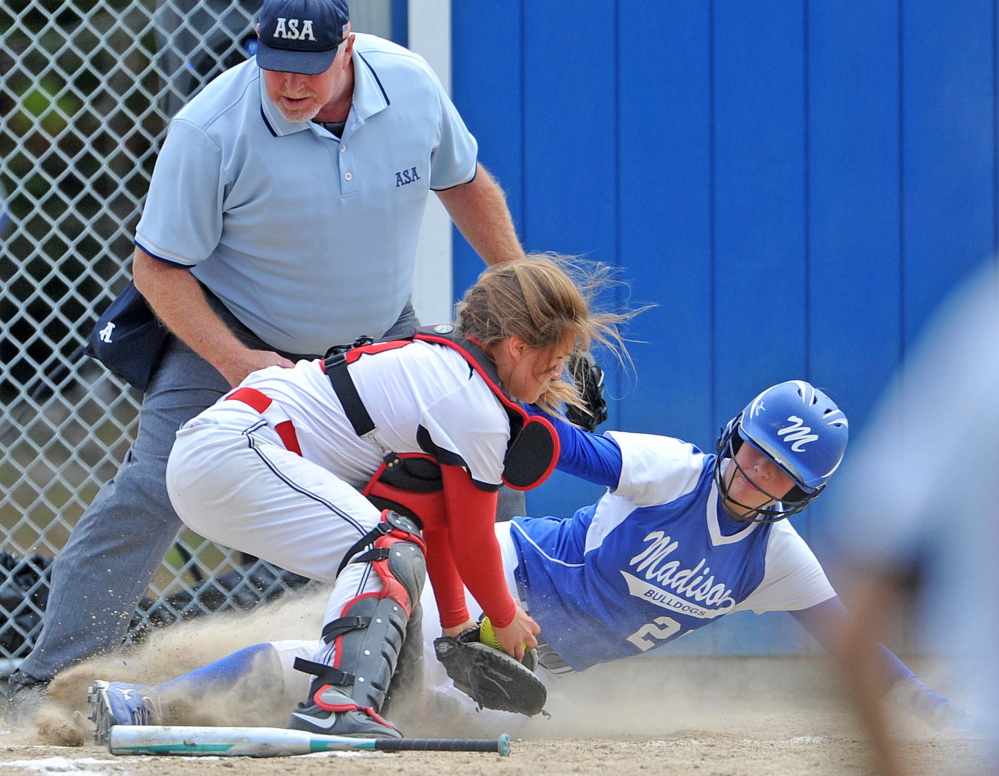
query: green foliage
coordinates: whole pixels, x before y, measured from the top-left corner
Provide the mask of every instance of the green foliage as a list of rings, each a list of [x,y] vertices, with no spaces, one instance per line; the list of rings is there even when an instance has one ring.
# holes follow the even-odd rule
[[[64,91],[55,78],[47,78],[37,82],[31,82],[26,79],[12,85],[18,92],[18,103],[21,109],[13,113],[8,120],[8,127],[16,135],[23,136],[32,131],[40,131],[54,139],[69,126],[73,118],[83,108],[83,102],[75,93]]]

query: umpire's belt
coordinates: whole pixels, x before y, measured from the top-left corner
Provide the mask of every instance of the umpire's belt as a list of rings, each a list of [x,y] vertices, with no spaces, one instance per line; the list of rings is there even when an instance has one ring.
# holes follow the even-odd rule
[[[375,424],[366,409],[359,395],[355,385],[349,373],[346,358],[342,354],[326,359],[322,364],[323,369],[340,401],[346,416],[358,436],[363,437],[375,429]]]
[[[273,417],[278,408],[270,397],[256,389],[247,387],[237,389],[225,397],[225,400],[232,400],[244,403],[262,415],[274,429],[288,450],[299,455],[302,455],[296,432],[292,423],[284,414],[280,413],[281,420]]]

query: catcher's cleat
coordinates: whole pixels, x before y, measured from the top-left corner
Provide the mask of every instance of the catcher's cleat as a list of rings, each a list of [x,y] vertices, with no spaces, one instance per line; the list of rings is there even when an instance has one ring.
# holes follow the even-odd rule
[[[349,698],[327,685],[311,695],[313,702],[300,704],[289,720],[288,728],[323,735],[335,735],[353,737],[398,739],[402,738],[401,732],[379,716],[373,709],[358,708]],[[318,704],[333,705],[344,710],[333,711],[322,707]]]
[[[162,716],[159,701],[151,690],[142,685],[97,680],[89,687],[88,698],[91,708],[91,719],[95,724],[94,741],[100,745],[106,744],[109,730],[116,725],[146,725],[159,724]]]

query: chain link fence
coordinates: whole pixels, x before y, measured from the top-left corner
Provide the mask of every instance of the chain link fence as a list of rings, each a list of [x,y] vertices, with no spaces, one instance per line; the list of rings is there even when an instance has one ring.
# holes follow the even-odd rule
[[[128,282],[134,228],[168,119],[217,72],[245,60],[253,52],[253,25],[261,0],[6,0],[0,8],[0,216],[0,399],[0,524],[4,529],[0,555],[0,673],[5,673],[29,651],[41,628],[49,564],[102,484],[113,476],[135,433],[140,395],[83,354],[83,345],[97,315]],[[133,635],[155,625],[218,609],[249,606],[307,581],[181,531],[133,622]],[[389,36],[388,2],[353,9],[354,27]]]

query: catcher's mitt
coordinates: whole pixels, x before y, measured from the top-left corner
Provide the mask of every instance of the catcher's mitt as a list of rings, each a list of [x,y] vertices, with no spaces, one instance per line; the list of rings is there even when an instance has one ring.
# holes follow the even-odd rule
[[[478,706],[532,716],[541,712],[547,700],[546,687],[532,669],[504,652],[479,642],[479,627],[474,627],[454,637],[439,637],[434,642],[435,652],[455,686],[474,700]],[[536,652],[532,650],[525,659],[537,665]]]
[[[584,409],[569,405],[566,409],[566,418],[575,425],[587,431],[593,432],[602,423],[607,420],[608,414],[607,406],[603,393],[604,374],[602,369],[595,361],[591,353],[587,352],[573,354],[566,368],[573,377],[576,388],[583,401]]]

